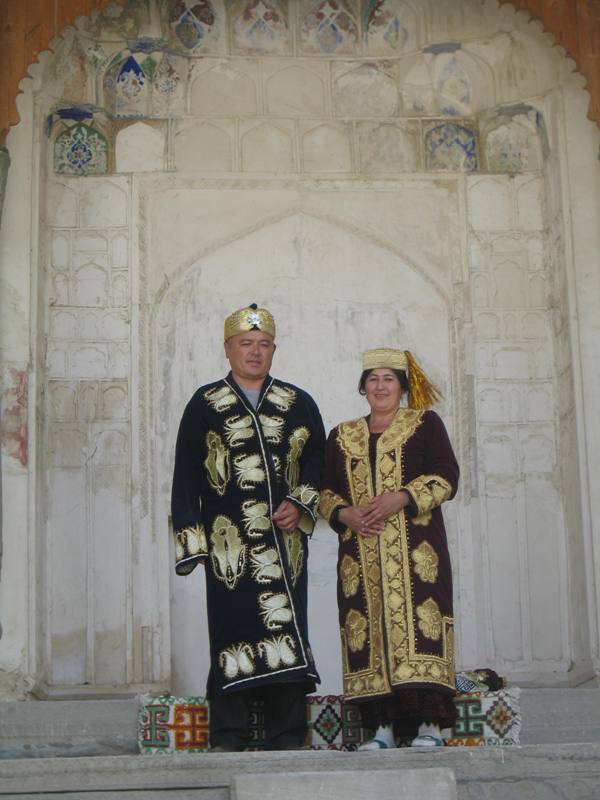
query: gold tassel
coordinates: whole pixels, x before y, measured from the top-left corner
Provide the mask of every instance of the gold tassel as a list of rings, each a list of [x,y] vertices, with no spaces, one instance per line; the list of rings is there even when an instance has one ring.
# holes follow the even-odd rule
[[[410,351],[406,350],[405,353],[407,359],[408,369],[409,394],[408,401],[409,407],[413,409],[426,409],[443,399],[443,396],[439,389],[433,384],[422,370]]]

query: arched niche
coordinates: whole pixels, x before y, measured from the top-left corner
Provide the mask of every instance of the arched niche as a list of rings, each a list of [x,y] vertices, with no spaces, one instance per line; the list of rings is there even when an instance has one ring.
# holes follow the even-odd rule
[[[451,397],[452,370],[449,343],[450,313],[445,295],[406,259],[373,241],[336,224],[305,213],[294,213],[233,240],[193,263],[186,272],[180,272],[153,311],[151,327],[153,401],[151,405],[150,438],[155,444],[152,463],[153,518],[158,532],[166,530],[175,438],[183,407],[198,386],[227,374],[228,366],[223,353],[223,308],[234,309],[253,301],[266,304],[276,317],[278,346],[271,373],[307,389],[319,403],[327,431],[339,421],[366,413],[366,404],[356,391],[362,350],[387,344],[415,350],[427,371]],[[199,570],[183,580],[174,575],[164,539],[161,568],[172,575],[170,601],[173,691],[203,693],[208,670],[204,583]],[[336,538],[322,522],[312,538],[309,565],[309,613],[312,619],[311,642],[326,691],[341,691],[339,657],[336,604],[335,587]],[[454,420],[445,416],[451,430]]]

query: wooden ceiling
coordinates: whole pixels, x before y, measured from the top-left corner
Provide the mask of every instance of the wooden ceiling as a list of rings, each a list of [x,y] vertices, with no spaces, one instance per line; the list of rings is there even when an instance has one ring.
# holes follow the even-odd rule
[[[28,66],[36,61],[39,53],[48,49],[50,41],[79,16],[85,16],[116,1],[123,5],[126,0],[0,0],[0,128],[0,146],[4,143],[8,129],[19,121],[16,100],[19,82],[27,73]],[[542,22],[545,28],[575,61],[580,72],[585,76],[591,97],[588,116],[600,125],[600,0],[499,0],[500,3],[509,3],[517,9],[528,11],[532,17]]]

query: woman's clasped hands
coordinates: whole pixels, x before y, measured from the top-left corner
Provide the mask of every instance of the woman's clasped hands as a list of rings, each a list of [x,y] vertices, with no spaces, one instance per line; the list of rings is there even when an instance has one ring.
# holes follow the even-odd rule
[[[378,536],[383,530],[388,519],[410,503],[410,496],[406,490],[402,490],[395,492],[386,492],[374,497],[367,506],[348,506],[341,509],[338,517],[341,523],[356,533],[366,537]]]

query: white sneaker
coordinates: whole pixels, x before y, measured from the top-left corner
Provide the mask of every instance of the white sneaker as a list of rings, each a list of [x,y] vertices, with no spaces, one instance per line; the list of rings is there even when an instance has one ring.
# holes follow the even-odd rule
[[[444,742],[442,738],[438,736],[430,734],[419,734],[411,743],[411,747],[444,747]]]
[[[390,749],[390,745],[385,741],[377,738],[373,738],[361,744],[358,748],[359,751],[375,750],[384,749]]]

